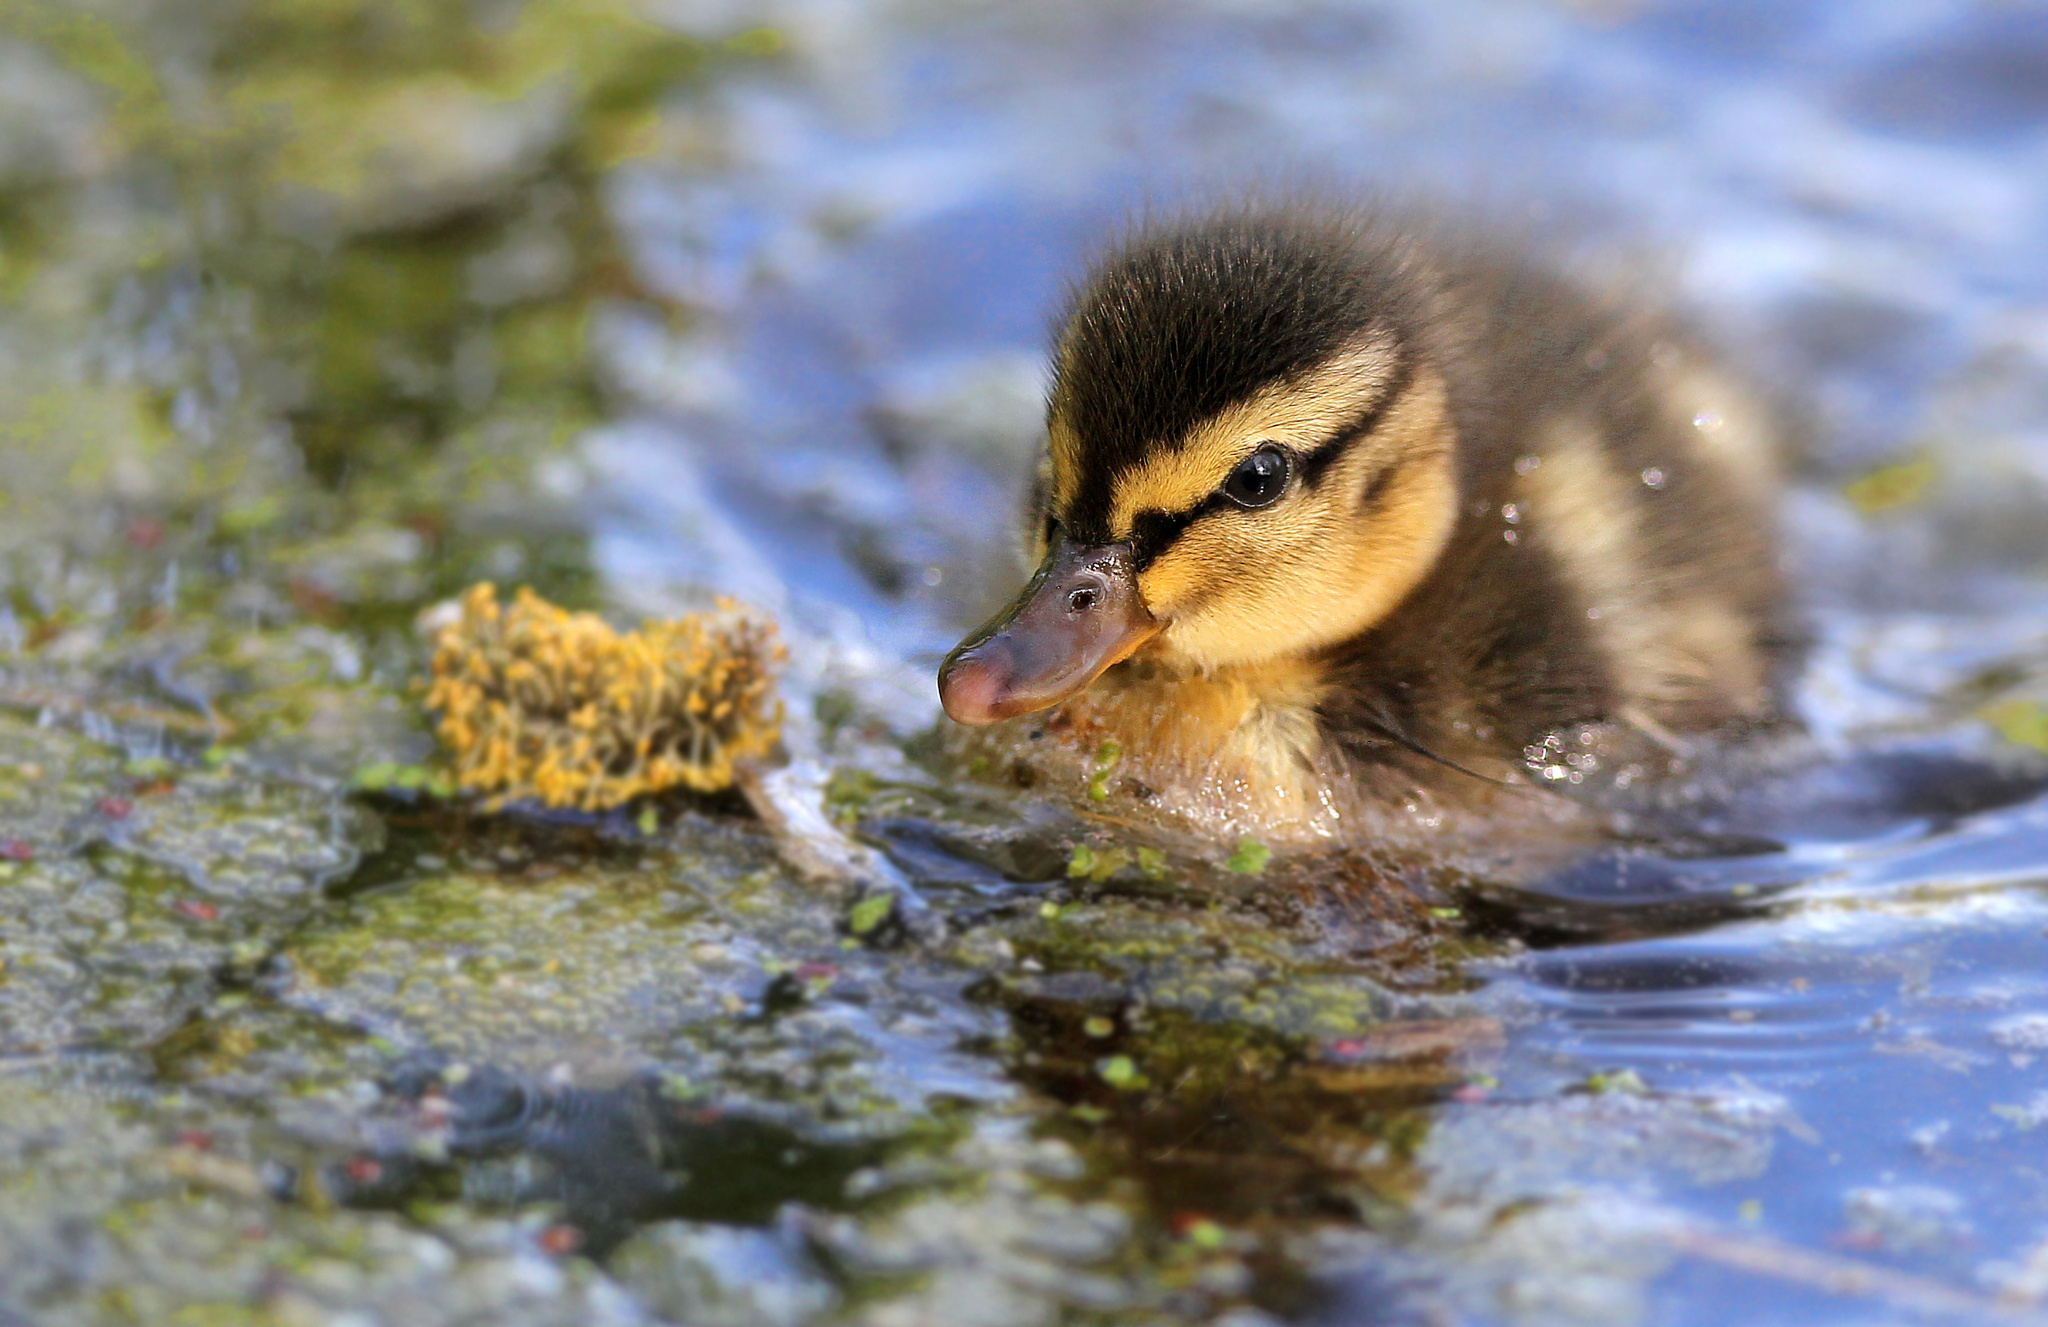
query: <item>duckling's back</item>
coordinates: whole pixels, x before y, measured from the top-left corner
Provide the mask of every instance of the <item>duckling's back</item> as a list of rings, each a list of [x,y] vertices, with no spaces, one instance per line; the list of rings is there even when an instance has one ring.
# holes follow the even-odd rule
[[[1513,767],[1546,784],[1628,786],[1708,734],[1722,738],[1782,723],[1782,689],[1799,644],[1778,561],[1773,514],[1784,427],[1760,397],[1720,369],[1680,327],[1659,312],[1571,283],[1504,249],[1467,241],[1414,264],[1420,313],[1410,329],[1421,355],[1442,373],[1458,444],[1461,501],[1455,530],[1429,575],[1385,619],[1330,652],[1324,731],[1358,762],[1412,768],[1416,748],[1494,778]]]

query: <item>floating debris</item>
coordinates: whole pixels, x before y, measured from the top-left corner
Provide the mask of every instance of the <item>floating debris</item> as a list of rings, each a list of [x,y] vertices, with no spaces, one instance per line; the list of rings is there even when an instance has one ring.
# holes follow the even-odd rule
[[[1256,875],[1262,874],[1273,856],[1269,847],[1254,837],[1244,835],[1239,841],[1234,851],[1224,864],[1226,870],[1236,873]]]
[[[783,711],[773,694],[774,668],[787,656],[771,624],[722,599],[716,612],[646,623],[639,631],[619,632],[594,614],[569,612],[522,587],[509,607],[500,605],[494,585],[482,582],[464,594],[459,617],[437,634],[427,706],[439,714],[438,735],[455,763],[456,782],[463,790],[491,794],[494,805],[528,797],[552,806],[598,811],[679,786],[703,793],[731,788],[738,764],[767,756],[779,740]]]
[[[1930,456],[1922,455],[1871,471],[1846,485],[1844,493],[1863,515],[1876,515],[1915,505],[1925,498],[1939,476],[1937,462]]]
[[[851,908],[848,914],[848,927],[856,937],[865,936],[877,930],[888,917],[895,904],[894,898],[886,894],[876,894],[862,899]]]
[[[1991,725],[2000,736],[2010,743],[2048,752],[2048,707],[2028,700],[2014,700],[1992,706],[1979,712],[1979,717]]]

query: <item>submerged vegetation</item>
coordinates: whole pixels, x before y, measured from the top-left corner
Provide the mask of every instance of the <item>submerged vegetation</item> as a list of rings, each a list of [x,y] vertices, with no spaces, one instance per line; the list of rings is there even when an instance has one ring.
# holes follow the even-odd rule
[[[880,235],[892,283],[909,236],[953,313],[1017,305],[1048,228],[1006,167],[982,182],[952,154],[906,159],[856,81],[915,46],[920,98],[978,59],[932,6],[793,8],[787,38],[733,8],[647,0],[0,0],[0,1069],[0,1321],[91,1327],[144,1323],[884,1327],[921,1324],[1275,1327],[1276,1317],[1613,1324],[1726,1320],[1713,1291],[1660,1318],[1644,1301],[1681,1250],[1694,1278],[1740,1274],[1977,1310],[2048,1303],[2041,1208],[2022,1180],[2041,1130],[2040,831],[2025,807],[1790,864],[1763,898],[1752,862],[1704,862],[1678,921],[1618,899],[1545,903],[1464,892],[1353,900],[1255,839],[1198,850],[1132,822],[1129,761],[1107,745],[1056,778],[946,763],[840,659],[781,658],[766,620],[724,611],[623,632],[608,623],[676,610],[599,573],[617,485],[662,488],[588,445],[611,419],[648,415],[646,465],[690,451],[705,396],[754,396],[733,311],[766,287],[779,352],[829,303],[834,353],[785,363],[774,393],[860,379],[833,408],[893,390],[875,457],[831,432],[806,453],[762,410],[743,436],[780,468],[760,493],[701,484],[705,528],[755,521],[797,548],[780,629],[816,647],[845,529],[894,528],[939,505],[983,526],[996,483],[917,420],[974,416],[1011,378],[890,379],[924,345],[977,354],[992,333],[934,316],[929,341],[879,336],[895,300],[831,264]],[[1201,5],[1099,19],[1084,5],[1030,20],[1117,56],[1210,31],[1231,39],[1215,77],[1321,43],[1305,28],[1274,47],[1251,8]],[[2048,683],[2032,636],[1929,707],[2048,748]],[[777,743],[789,694],[789,783],[826,821],[754,821],[715,797],[585,815],[665,787],[714,790]],[[1943,451],[1836,498],[1902,526],[1967,472]],[[787,835],[834,830],[886,867],[851,904],[790,867]],[[909,619],[963,579],[947,545],[909,542],[887,611]],[[763,179],[814,149],[834,164],[819,204],[748,193]],[[1021,73],[1096,67],[1030,37],[990,45]],[[1348,88],[1397,28],[1330,35]],[[927,679],[901,638],[872,632],[860,667]],[[419,612],[474,587],[438,640],[421,641]],[[832,80],[829,116],[805,120],[806,80]],[[653,542],[647,564],[680,581],[675,545]],[[505,815],[447,799],[459,776]],[[687,402],[647,392],[696,374]]]
[[[509,606],[499,604],[494,585],[483,582],[462,596],[459,616],[436,633],[427,706],[439,714],[438,734],[453,760],[460,788],[491,795],[496,803],[531,797],[548,806],[600,811],[679,786],[704,794],[731,788],[738,764],[768,756],[779,738],[783,707],[773,698],[774,668],[785,654],[772,625],[724,600],[716,613],[646,623],[639,631],[618,632],[595,614],[564,611],[523,587]]]

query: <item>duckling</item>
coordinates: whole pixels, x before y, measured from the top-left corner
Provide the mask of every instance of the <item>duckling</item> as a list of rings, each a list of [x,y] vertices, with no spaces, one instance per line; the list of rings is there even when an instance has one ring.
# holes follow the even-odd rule
[[[959,644],[938,673],[944,712],[966,726],[1019,717],[1082,753],[1116,742],[1119,781],[1216,833],[1258,833],[1275,840],[1431,833],[1541,802],[1552,820],[1677,765],[1700,741],[1784,724],[1783,682],[1798,651],[1772,532],[1779,422],[1663,316],[1591,291],[1480,238],[1434,238],[1386,212],[1321,205],[1248,205],[1141,226],[1099,260],[1071,299],[1057,335],[1044,450],[1027,530],[1037,569],[1016,599]]]

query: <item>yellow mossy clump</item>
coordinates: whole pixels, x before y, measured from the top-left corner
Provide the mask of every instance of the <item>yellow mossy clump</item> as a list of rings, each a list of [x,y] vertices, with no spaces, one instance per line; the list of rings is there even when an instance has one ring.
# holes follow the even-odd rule
[[[770,623],[748,616],[723,599],[717,612],[647,623],[638,631],[620,633],[594,614],[568,612],[522,587],[509,606],[500,605],[494,585],[482,582],[463,595],[460,616],[436,636],[427,706],[439,714],[438,736],[454,760],[461,789],[492,794],[496,802],[529,797],[552,806],[600,811],[680,785],[704,793],[731,787],[737,763],[769,754],[781,733],[782,706],[773,696],[773,668],[787,656]]]

